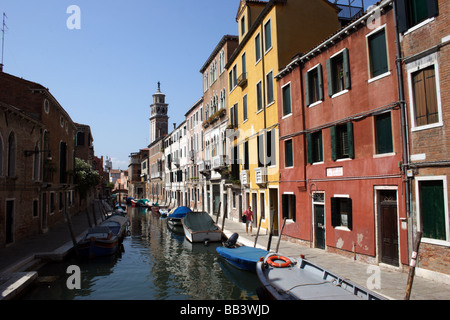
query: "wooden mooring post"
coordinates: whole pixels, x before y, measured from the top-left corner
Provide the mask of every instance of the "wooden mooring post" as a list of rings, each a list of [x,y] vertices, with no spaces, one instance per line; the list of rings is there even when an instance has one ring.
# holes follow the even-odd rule
[[[422,232],[417,232],[415,236],[414,245],[414,246],[410,263],[407,286],[406,289],[404,300],[409,300],[410,298],[413,282],[415,274],[415,268],[417,263],[419,247],[421,242]]]

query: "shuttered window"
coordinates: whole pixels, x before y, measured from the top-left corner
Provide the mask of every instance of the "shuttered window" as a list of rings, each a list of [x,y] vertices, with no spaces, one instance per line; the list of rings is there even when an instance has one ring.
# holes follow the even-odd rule
[[[370,65],[370,77],[373,78],[381,75],[388,72],[388,62],[387,55],[386,36],[385,31],[384,29],[368,37],[368,42]]]
[[[330,128],[331,138],[331,144],[332,158],[334,162],[338,159],[354,158],[353,128],[353,122],[349,122],[343,125],[334,126]]]
[[[291,140],[286,140],[284,144],[285,148],[285,167],[293,167],[293,141]]]
[[[255,63],[258,62],[261,58],[261,37],[259,33],[255,38]]]
[[[430,181],[420,181],[419,184],[420,208],[420,214],[423,237],[440,240],[447,240],[446,229],[445,209],[444,192],[443,180],[434,180]]]
[[[331,198],[331,203],[332,227],[345,227],[351,230],[353,225],[352,206],[352,199],[348,198]]]
[[[376,145],[376,154],[393,153],[393,139],[392,132],[391,113],[387,112],[382,114],[375,117],[375,123]]]
[[[322,133],[320,130],[319,132],[315,132],[313,133],[307,134],[307,141],[308,163],[322,162],[323,160],[323,152],[322,137]]]
[[[283,194],[282,197],[282,212],[283,218],[290,219],[294,221],[296,220],[296,198],[294,194]]]
[[[263,106],[262,87],[262,82],[258,82],[256,87],[257,103],[257,112],[261,110],[262,110]]]
[[[439,121],[435,73],[434,65],[412,74],[413,97],[414,101],[414,113],[416,126],[421,126],[436,123]]]
[[[291,88],[290,84],[288,84],[282,88],[283,100],[283,116],[285,116],[292,113],[291,100]]]
[[[272,40],[271,25],[271,21],[269,20],[264,26],[264,36],[265,36],[264,40],[265,51],[267,52],[272,46]]]
[[[323,85],[322,66],[319,64],[318,66],[311,70],[305,73],[305,97],[306,105],[308,106],[318,101],[323,100]]]
[[[326,64],[327,66],[327,73],[328,93],[330,97],[334,94],[347,89],[350,89],[351,85],[350,74],[349,58],[348,49],[344,49],[341,53],[327,60]]]
[[[266,83],[267,89],[266,87],[267,93],[267,104],[270,104],[274,102],[274,93],[273,78],[273,74],[271,70],[266,76]]]
[[[397,8],[397,17],[399,29],[398,31],[402,33],[406,31],[410,28],[424,21],[429,18],[436,17],[439,13],[438,0],[397,0],[396,4]]]

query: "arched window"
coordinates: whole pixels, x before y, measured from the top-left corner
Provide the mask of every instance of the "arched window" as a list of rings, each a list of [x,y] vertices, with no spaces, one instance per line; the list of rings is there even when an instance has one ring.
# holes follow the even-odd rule
[[[14,132],[11,132],[8,139],[8,165],[7,176],[12,177],[14,177],[16,173],[16,140]]]
[[[60,168],[60,183],[67,183],[67,147],[66,143],[62,142],[60,142],[60,164],[59,162]]]

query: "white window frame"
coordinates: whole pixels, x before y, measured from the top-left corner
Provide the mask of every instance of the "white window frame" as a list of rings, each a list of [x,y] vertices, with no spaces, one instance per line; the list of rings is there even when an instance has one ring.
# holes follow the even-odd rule
[[[411,131],[419,131],[443,126],[442,104],[441,101],[440,78],[439,70],[438,57],[437,53],[434,53],[414,61],[406,64],[409,95],[410,102],[409,105],[410,109],[411,125]],[[412,80],[412,74],[433,65],[434,65],[436,85],[436,89],[438,114],[439,120],[435,123],[421,126],[417,126],[415,123],[414,102],[414,98]]]

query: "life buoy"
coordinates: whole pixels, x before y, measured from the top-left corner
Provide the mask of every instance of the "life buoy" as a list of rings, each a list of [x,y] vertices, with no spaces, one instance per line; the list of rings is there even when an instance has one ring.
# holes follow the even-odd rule
[[[284,268],[289,267],[292,265],[292,261],[288,258],[283,256],[277,255],[273,255],[269,257],[268,257],[266,261],[268,264],[274,267],[280,268]],[[275,262],[275,260],[279,260],[284,261],[283,263],[279,262]]]

